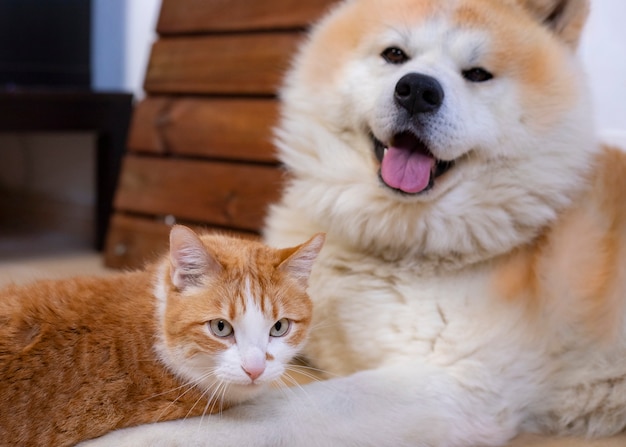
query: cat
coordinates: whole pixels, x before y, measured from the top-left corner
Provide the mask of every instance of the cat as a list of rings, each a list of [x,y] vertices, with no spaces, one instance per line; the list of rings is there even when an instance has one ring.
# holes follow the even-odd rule
[[[53,281],[42,281],[24,286],[9,286],[0,293],[0,445],[68,446],[121,427],[217,412],[257,395],[269,383],[279,379],[306,339],[312,314],[312,304],[306,292],[307,283],[314,261],[324,242],[324,234],[317,234],[304,244],[286,249],[273,249],[259,242],[218,235],[199,235],[187,227],[176,225],[171,229],[169,254],[143,270],[102,277],[83,277]]]

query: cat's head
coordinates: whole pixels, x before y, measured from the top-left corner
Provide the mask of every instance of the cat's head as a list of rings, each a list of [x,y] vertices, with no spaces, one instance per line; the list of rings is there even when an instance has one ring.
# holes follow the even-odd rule
[[[262,386],[280,378],[285,370],[285,366],[298,352],[306,340],[312,316],[312,303],[306,291],[309,276],[315,260],[324,242],[324,234],[317,234],[300,246],[284,249],[273,249],[259,242],[216,235],[199,236],[187,227],[176,225],[171,229],[169,258],[162,265],[156,292],[159,302],[159,316],[162,332],[157,348],[162,359],[174,372],[188,381],[210,389],[217,399],[234,402],[249,398]]]

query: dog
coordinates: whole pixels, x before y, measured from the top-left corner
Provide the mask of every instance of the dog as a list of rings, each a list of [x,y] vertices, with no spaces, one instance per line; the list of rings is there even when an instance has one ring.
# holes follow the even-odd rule
[[[502,446],[521,432],[597,437],[617,434],[626,428],[626,174],[626,157],[621,151],[598,144],[586,81],[575,51],[589,10],[588,0],[345,0],[317,24],[296,58],[283,86],[281,119],[276,132],[277,149],[290,177],[279,202],[270,208],[264,238],[275,246],[290,246],[320,231],[328,236],[311,278],[309,290],[315,305],[314,329],[304,355],[330,379],[285,391],[276,391],[215,418],[171,422],[117,432],[92,445],[361,446]]]

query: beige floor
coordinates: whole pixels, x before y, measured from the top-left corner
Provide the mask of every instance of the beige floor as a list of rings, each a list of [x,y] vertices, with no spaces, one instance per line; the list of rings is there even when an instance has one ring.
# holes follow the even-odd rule
[[[59,278],[82,275],[105,275],[114,272],[114,270],[108,269],[103,265],[102,257],[100,253],[86,249],[66,253],[45,255],[11,260],[4,260],[0,261],[0,285],[11,283],[23,284],[38,279],[45,279]]]

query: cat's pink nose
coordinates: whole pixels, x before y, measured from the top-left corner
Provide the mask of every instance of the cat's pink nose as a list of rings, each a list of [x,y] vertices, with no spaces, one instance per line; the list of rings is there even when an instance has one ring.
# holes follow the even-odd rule
[[[246,366],[242,366],[242,368],[247,375],[249,376],[252,381],[256,380],[264,371],[265,369],[265,365],[250,365]]]
[[[249,376],[252,381],[256,380],[265,370],[266,366],[266,358],[267,354],[262,350],[256,347],[252,347],[248,349],[243,351],[242,361],[241,366],[245,373]]]

